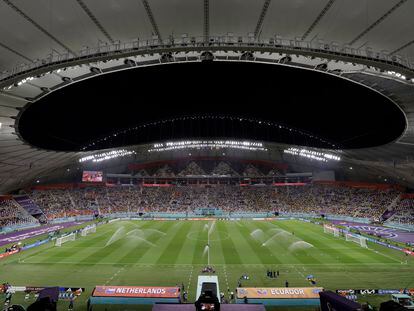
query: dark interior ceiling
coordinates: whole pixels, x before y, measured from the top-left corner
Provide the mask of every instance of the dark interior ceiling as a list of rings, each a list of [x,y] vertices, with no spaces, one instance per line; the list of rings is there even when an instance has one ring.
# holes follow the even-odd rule
[[[330,148],[334,145],[344,149],[377,146],[391,141],[400,136],[405,127],[405,118],[399,108],[378,93],[340,78],[322,73],[283,66],[252,63],[214,62],[172,64],[132,69],[103,75],[70,85],[54,92],[28,107],[20,116],[18,130],[26,141],[38,147],[55,150],[87,150],[107,148],[162,140],[203,137],[213,137],[251,139]]]

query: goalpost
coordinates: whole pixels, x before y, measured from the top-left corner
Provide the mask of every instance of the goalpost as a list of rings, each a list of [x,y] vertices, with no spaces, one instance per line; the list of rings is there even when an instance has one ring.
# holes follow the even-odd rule
[[[92,225],[88,226],[81,230],[81,236],[85,236],[91,233],[96,233],[96,225]]]
[[[71,233],[71,234],[57,238],[56,241],[55,246],[60,246],[64,243],[71,241],[74,241],[76,239],[76,235],[75,233]]]
[[[339,237],[340,233],[339,229],[335,227],[327,225],[324,225],[324,233],[327,233],[332,234],[336,237]]]
[[[367,244],[366,243],[367,239],[364,237],[359,235],[347,234],[346,235],[346,241],[350,241],[358,244],[362,247],[367,248]]]

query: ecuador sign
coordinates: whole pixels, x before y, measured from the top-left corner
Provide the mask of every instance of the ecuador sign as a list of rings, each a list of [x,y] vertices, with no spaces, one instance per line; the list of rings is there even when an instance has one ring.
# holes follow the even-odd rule
[[[144,298],[178,298],[180,295],[180,289],[177,287],[150,287],[128,286],[96,286],[93,292],[92,296],[97,297],[121,297]]]
[[[309,287],[307,288],[237,288],[237,298],[242,299],[245,297],[252,299],[319,299],[319,292],[323,291],[323,288],[315,287]]]

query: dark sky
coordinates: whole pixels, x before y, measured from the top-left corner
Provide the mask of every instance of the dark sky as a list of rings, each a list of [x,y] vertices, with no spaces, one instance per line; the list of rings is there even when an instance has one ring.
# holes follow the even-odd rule
[[[309,136],[279,128],[277,124],[282,124],[314,134],[344,148],[358,148],[386,143],[398,137],[404,129],[404,118],[399,109],[376,93],[357,85],[338,78],[310,71],[280,66],[250,63],[210,62],[206,63],[172,64],[134,69],[103,75],[74,84],[52,93],[29,107],[23,114],[19,123],[19,130],[24,139],[39,147],[58,150],[78,150],[93,141],[121,130],[157,121],[176,118],[181,116],[208,117],[154,124],[113,136],[93,147],[104,148],[168,139],[199,137],[228,137],[275,141],[311,145],[323,147],[322,143]],[[238,118],[251,118],[258,122],[242,121]],[[212,118],[225,115],[226,119]],[[267,125],[268,120],[276,125]]]

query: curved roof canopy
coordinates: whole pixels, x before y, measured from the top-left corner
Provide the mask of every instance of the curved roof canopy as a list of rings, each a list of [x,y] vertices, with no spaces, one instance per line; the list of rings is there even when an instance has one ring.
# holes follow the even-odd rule
[[[83,50],[100,45],[128,42],[136,40],[158,39],[167,40],[171,37],[197,37],[240,36],[263,40],[277,36],[292,40],[306,40],[316,42],[335,43],[341,46],[347,45],[353,48],[370,48],[375,51],[414,58],[414,22],[412,16],[414,9],[414,2],[406,0],[364,0],[360,1],[320,0],[303,1],[299,0],[264,0],[260,1],[218,0],[193,1],[189,0],[125,0],[121,1],[77,0],[62,1],[44,0],[33,1],[17,0],[2,0],[0,4],[0,46],[1,51],[0,68],[10,69],[22,63],[35,61],[51,54],[64,54],[68,52],[72,54],[81,55]]]
[[[211,138],[230,139],[246,139],[334,149],[363,148],[386,144],[398,138],[405,129],[405,116],[397,106],[379,93],[351,81],[317,71],[300,69],[290,66],[273,65],[250,62],[227,62],[213,61],[143,67],[102,75],[69,85],[46,95],[26,108],[19,117],[18,131],[25,141],[40,148],[64,151],[98,150],[172,139]]]
[[[229,0],[220,1],[206,0],[202,1],[176,0],[169,1],[149,0],[100,1],[96,0],[40,1],[2,0],[0,5],[0,191],[2,192],[26,185],[39,177],[71,164],[86,152],[57,152],[34,147],[22,140],[16,129],[20,112],[50,92],[90,77],[134,67],[176,62],[196,62],[210,59],[232,61],[259,62],[306,68],[352,80],[382,94],[399,106],[406,118],[406,128],[400,137],[392,142],[379,147],[345,151],[343,168],[360,165],[362,171],[383,176],[401,177],[407,185],[414,185],[413,169],[414,133],[413,129],[414,93],[414,18],[414,2],[405,0],[374,0],[354,1],[324,0],[302,1],[282,0],[247,1]]]

